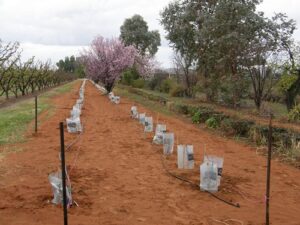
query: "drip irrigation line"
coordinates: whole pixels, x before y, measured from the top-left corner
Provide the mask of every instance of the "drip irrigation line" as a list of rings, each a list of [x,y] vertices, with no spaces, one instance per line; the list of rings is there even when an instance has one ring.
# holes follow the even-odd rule
[[[199,187],[201,186],[185,178],[173,173],[168,170],[165,164],[165,158],[162,154],[161,157],[161,159],[164,170],[171,176],[175,178],[190,184],[191,185],[197,188],[201,188]],[[213,197],[219,200],[224,203],[237,208],[241,208],[240,207],[239,203],[234,203],[230,201],[224,199],[218,196],[213,193],[208,191],[203,191],[209,194]]]

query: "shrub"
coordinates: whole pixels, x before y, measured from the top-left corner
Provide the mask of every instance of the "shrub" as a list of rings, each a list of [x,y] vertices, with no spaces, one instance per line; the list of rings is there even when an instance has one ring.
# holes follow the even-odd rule
[[[160,90],[161,84],[163,81],[164,80],[168,78],[169,74],[165,72],[161,71],[157,71],[154,75],[149,81],[147,84],[148,88],[152,90]]]
[[[213,110],[209,108],[203,108],[205,107],[199,109],[199,110],[201,113],[200,122],[204,122],[209,119],[214,112]]]
[[[233,120],[229,118],[226,118],[222,120],[220,124],[221,130],[227,134],[230,135],[235,135],[236,131],[234,129],[232,125],[233,121]]]
[[[201,113],[199,110],[192,116],[192,122],[195,123],[200,123]]]
[[[240,136],[247,137],[251,128],[254,124],[254,122],[253,121],[241,120],[236,120],[232,122],[232,127],[235,131],[235,134]]]
[[[201,107],[197,109],[194,107],[189,107],[191,108],[187,108],[188,112],[191,115],[193,115],[192,118],[193,123],[202,123],[206,121],[210,118],[213,113],[213,110],[209,108]],[[218,123],[217,119],[215,118],[214,118],[217,122]]]
[[[213,117],[211,117],[205,121],[206,126],[209,128],[211,128],[216,129],[219,125],[217,119]]]
[[[184,97],[185,93],[186,89],[185,91],[185,88],[180,85],[174,85],[170,91],[170,95],[173,97]]]
[[[132,82],[137,79],[138,79],[139,75],[136,69],[132,68],[128,69],[124,72],[122,77],[121,82],[122,83],[126,85],[132,85]]]
[[[146,82],[142,79],[136,79],[138,80],[133,80],[132,82],[132,86],[135,88],[143,88],[145,83]]]
[[[160,91],[165,93],[169,93],[171,89],[175,86],[175,82],[173,80],[169,79],[164,79],[166,80],[163,80],[160,86]]]
[[[300,120],[300,104],[297,105],[288,113],[288,117],[289,121],[299,122]]]
[[[198,107],[194,106],[188,106],[187,110],[187,114],[190,116],[192,116],[198,111]]]

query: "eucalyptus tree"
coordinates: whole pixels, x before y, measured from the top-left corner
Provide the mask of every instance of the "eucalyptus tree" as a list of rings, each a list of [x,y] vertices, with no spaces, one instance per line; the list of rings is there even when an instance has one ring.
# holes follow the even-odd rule
[[[158,31],[157,30],[151,31],[148,30],[148,26],[146,21],[144,21],[143,17],[139,15],[134,15],[133,17],[125,19],[124,23],[123,24],[120,28],[120,38],[126,46],[133,46],[138,50],[140,54],[144,56],[147,55],[154,56],[158,50],[159,45],[160,46],[161,42],[160,35]]]
[[[204,86],[208,100],[216,100],[219,90],[227,89],[227,91],[234,107],[238,106],[240,100],[244,95],[248,85],[246,81],[250,78],[256,97],[260,99],[257,103],[258,108],[265,95],[261,93],[262,85],[257,89],[257,84],[266,81],[253,74],[255,66],[266,66],[268,55],[281,51],[283,44],[289,42],[293,29],[293,25],[292,21],[286,21],[278,23],[282,16],[271,19],[266,18],[263,13],[257,11],[257,5],[262,2],[259,0],[182,0],[172,2],[161,12],[161,22],[167,32],[166,38],[170,41],[170,45],[186,59],[185,61],[197,64],[199,73],[205,78]]]

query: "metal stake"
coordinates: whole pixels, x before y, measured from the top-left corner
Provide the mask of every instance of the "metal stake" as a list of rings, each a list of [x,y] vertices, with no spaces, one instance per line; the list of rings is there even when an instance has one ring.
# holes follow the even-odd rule
[[[37,133],[37,119],[38,115],[37,104],[37,96],[35,96],[35,133]]]
[[[63,205],[64,221],[64,225],[68,225],[67,205],[66,185],[66,179],[65,162],[65,152],[64,135],[64,131],[63,122],[60,122],[60,134],[61,152],[61,164],[62,176],[63,194]]]
[[[272,148],[272,114],[270,114],[269,126],[268,137],[268,152],[267,169],[267,176],[266,193],[266,225],[269,225],[269,219],[270,215],[269,211],[270,203],[270,190],[271,172],[271,166]]]

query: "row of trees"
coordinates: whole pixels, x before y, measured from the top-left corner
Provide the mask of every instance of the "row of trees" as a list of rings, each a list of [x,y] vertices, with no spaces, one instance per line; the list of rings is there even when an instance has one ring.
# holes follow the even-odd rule
[[[66,55],[65,59],[60,59],[56,64],[56,65],[60,71],[63,71],[67,73],[71,73],[80,78],[86,77],[85,76],[84,67],[81,61],[80,57],[76,57],[73,55],[69,57],[67,56]]]
[[[197,84],[191,81],[191,72],[196,71],[200,76],[202,88],[209,101],[217,101],[220,95],[227,95],[233,106],[237,107],[250,85],[256,107],[259,109],[263,100],[267,98],[277,82],[284,94],[286,103],[289,110],[294,106],[295,100],[300,88],[300,73],[297,69],[299,63],[296,59],[296,46],[292,38],[293,33],[296,28],[295,21],[288,19],[286,15],[280,13],[269,19],[261,12],[257,12],[257,5],[262,2],[258,0],[177,0],[170,3],[161,13],[161,23],[167,32],[167,38],[176,53],[175,62],[183,73],[188,95],[193,95],[193,87]]]
[[[21,52],[20,46],[18,42],[10,43],[3,43],[0,39],[0,96],[5,95],[7,100],[12,93],[16,98],[20,95],[25,95],[29,93],[33,93],[38,90],[39,91],[45,88],[57,85],[63,82],[69,81],[75,78],[68,73],[53,69],[49,61],[45,62],[36,61],[33,57],[24,62],[21,59]]]

